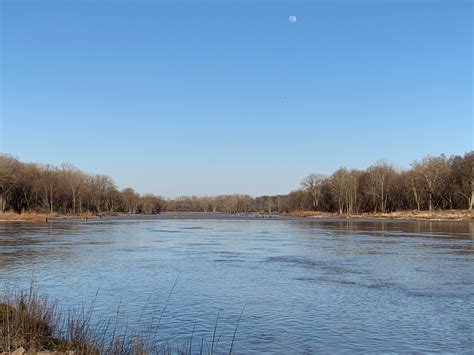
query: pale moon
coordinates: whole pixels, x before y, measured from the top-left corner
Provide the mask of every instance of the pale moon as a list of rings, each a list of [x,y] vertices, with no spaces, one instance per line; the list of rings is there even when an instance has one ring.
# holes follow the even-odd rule
[[[292,15],[293,16],[290,16],[288,20],[289,20],[290,23],[296,23],[297,21],[297,17]]]

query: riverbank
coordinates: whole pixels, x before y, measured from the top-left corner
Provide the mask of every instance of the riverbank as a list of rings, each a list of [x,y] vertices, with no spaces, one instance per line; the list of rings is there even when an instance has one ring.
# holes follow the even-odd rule
[[[255,213],[237,214],[240,216],[262,218],[266,216],[278,216],[300,218],[348,219],[386,219],[409,220],[448,221],[474,221],[474,212],[467,210],[447,210],[443,211],[403,211],[387,213],[370,213],[342,214],[325,212],[307,211],[294,211],[277,214],[259,213]],[[20,214],[12,213],[4,213],[0,215],[0,222],[21,222],[44,223],[48,221],[61,220],[92,220],[100,218],[103,216],[130,216],[129,214],[123,213],[108,213],[99,215],[90,213],[74,214],[42,213],[24,213]],[[162,215],[170,214],[175,215],[185,215],[189,214],[206,216],[219,215],[224,215],[235,216],[236,214],[204,212],[166,212]],[[132,215],[136,217],[141,215]]]
[[[103,320],[96,324],[92,322],[93,303],[90,309],[84,307],[79,310],[66,310],[59,308],[57,301],[52,301],[45,295],[39,294],[31,285],[29,290],[18,290],[0,295],[0,355],[98,355],[102,354],[119,355],[129,355],[133,354],[142,355],[161,354],[166,355],[174,353],[184,355],[193,353],[192,342],[193,332],[188,340],[182,344],[173,344],[160,340],[158,329],[165,308],[160,310],[156,308],[152,313],[149,328],[145,333],[137,333],[128,329],[132,324],[126,323],[122,324],[119,315],[120,305],[117,312],[117,319]],[[218,323],[218,317],[215,322],[211,346],[207,353],[211,355],[222,353],[222,348],[218,348],[220,336],[215,340],[215,333]],[[233,332],[232,341],[229,348],[224,353],[233,354],[234,342],[240,317]],[[198,349],[201,354],[209,346],[203,335]],[[158,324],[153,324],[156,319]]]
[[[0,298],[0,354],[35,354],[39,353],[44,354],[72,354],[99,354],[96,340],[91,331],[86,317],[72,317],[71,313],[65,314],[59,311],[55,302],[51,302],[44,296],[40,296],[32,290],[26,291],[17,291],[12,294],[4,295]]]
[[[49,220],[53,220],[68,219],[74,220],[95,219],[100,218],[100,216],[115,216],[120,214],[94,214],[90,213],[70,214],[48,213],[20,213],[22,214],[13,213],[7,212],[9,213],[0,213],[0,222],[24,222],[43,223]]]
[[[343,214],[309,211],[295,211],[282,214],[286,216],[313,218],[327,218],[350,219],[389,219],[412,220],[452,221],[474,221],[473,212],[468,210],[446,210],[444,211],[404,211],[385,213],[369,213],[347,214]]]

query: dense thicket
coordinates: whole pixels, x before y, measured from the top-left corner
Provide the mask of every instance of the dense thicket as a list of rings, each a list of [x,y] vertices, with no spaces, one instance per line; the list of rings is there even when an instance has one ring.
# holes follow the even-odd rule
[[[474,151],[461,156],[429,156],[419,161],[414,161],[409,170],[398,170],[393,166],[385,162],[377,162],[365,170],[341,168],[329,176],[313,173],[302,180],[300,188],[285,195],[253,197],[246,195],[225,195],[213,197],[186,196],[170,200],[150,194],[140,195],[131,188],[119,190],[110,176],[104,175],[89,175],[69,164],[63,164],[59,167],[30,163],[25,163],[6,155],[0,155],[0,211],[76,213],[90,212],[95,213],[111,212],[142,213],[158,213],[162,211],[193,211],[234,213],[259,212],[284,212],[298,210],[308,210],[345,213],[374,212],[387,212],[405,210],[472,209],[474,196],[473,181]]]

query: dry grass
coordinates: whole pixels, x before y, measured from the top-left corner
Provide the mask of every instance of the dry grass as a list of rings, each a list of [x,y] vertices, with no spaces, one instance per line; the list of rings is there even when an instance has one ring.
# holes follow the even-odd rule
[[[16,221],[17,222],[25,222],[44,223],[48,219],[79,219],[84,218],[93,219],[98,217],[94,214],[89,213],[77,214],[68,214],[46,213],[24,213],[20,214],[8,212],[6,213],[0,213],[0,222]]]
[[[0,211],[0,222],[26,222],[43,223],[47,220],[68,219],[94,219],[98,218],[98,214],[88,213],[63,214],[57,213],[37,213],[29,212],[19,213],[9,212],[1,213]],[[116,216],[127,215],[129,214],[114,212],[107,212],[105,213],[100,213],[101,216]]]
[[[75,354],[94,355],[102,354],[125,355],[177,354],[182,355],[198,352],[202,354],[233,353],[237,329],[243,310],[235,328],[229,350],[225,351],[218,347],[221,336],[217,334],[218,316],[215,324],[211,342],[207,341],[204,336],[193,346],[194,329],[188,340],[183,344],[170,345],[159,341],[158,334],[159,326],[168,303],[169,299],[160,311],[154,303],[149,328],[145,335],[130,331],[130,327],[126,324],[119,324],[119,310],[116,320],[101,321],[93,325],[91,321],[93,307],[89,310],[84,309],[74,314],[62,311],[58,308],[56,302],[52,302],[45,296],[40,296],[31,285],[28,291],[7,292],[0,299],[0,353],[10,353],[20,348],[25,348],[28,354],[34,354],[41,351],[66,353],[70,351]]]
[[[348,214],[343,214],[309,211],[294,211],[283,214],[287,216],[300,217],[325,218],[344,218],[365,219],[369,218],[392,219],[415,220],[424,220],[447,221],[474,221],[473,212],[468,210],[446,210],[442,211],[405,211],[386,213],[370,213]]]
[[[58,310],[56,303],[50,301],[45,297],[40,297],[32,288],[28,291],[20,291],[3,297],[0,302],[0,352],[11,352],[21,347],[31,352],[46,350],[53,351],[74,351],[81,354],[99,354],[94,345],[94,338],[83,317],[64,317]]]
[[[365,219],[369,218],[384,219],[424,220],[443,221],[474,221],[474,211],[464,210],[460,210],[424,211],[415,211],[403,211],[387,213],[365,213],[343,214],[312,211],[293,211],[280,214],[285,216],[300,217],[327,218],[344,218]],[[0,213],[0,222],[26,222],[43,223],[47,220],[62,219],[85,219],[83,218],[94,219],[98,216],[90,213],[76,214],[24,213],[20,214],[7,212],[9,213]],[[111,216],[128,215],[122,213],[107,213],[102,216]]]

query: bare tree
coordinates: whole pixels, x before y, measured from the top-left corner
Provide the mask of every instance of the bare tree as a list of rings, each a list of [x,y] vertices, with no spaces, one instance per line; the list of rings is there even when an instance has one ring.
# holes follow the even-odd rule
[[[300,189],[284,195],[252,197],[248,195],[192,196],[183,196],[168,201],[151,194],[142,196],[130,188],[119,191],[111,177],[106,175],[90,175],[69,164],[62,164],[60,168],[32,163],[23,163],[13,157],[0,154],[0,212],[14,211],[20,213],[24,211],[44,211],[65,213],[115,211],[134,213],[156,213],[165,209],[172,211],[191,211],[236,213],[241,212],[280,212],[296,210],[316,210],[343,213],[356,213],[360,211],[383,212],[416,208],[416,210],[442,208],[472,209],[474,197],[474,152],[469,152],[462,156],[455,156],[450,158],[429,156],[420,161],[415,161],[410,169],[398,172],[389,163],[377,162],[364,171],[341,168],[327,178],[318,174],[312,174],[303,179]]]
[[[427,192],[428,200],[428,210],[431,211],[435,208],[434,201],[436,194],[439,194],[442,183],[448,173],[448,166],[446,160],[442,157],[435,157],[429,156],[419,161],[415,161],[413,165],[414,170],[424,182],[425,187]]]
[[[8,206],[9,201],[9,197],[11,192],[17,184],[18,178],[16,172],[18,170],[19,162],[15,159],[9,156],[5,156],[1,155],[0,158],[0,202],[1,212],[5,212]]]
[[[331,185],[332,193],[336,202],[337,206],[338,213],[341,214],[350,210],[349,203],[349,195],[348,191],[349,179],[349,171],[345,168],[341,168],[331,175],[330,180]]]
[[[67,164],[63,163],[61,166],[61,175],[63,180],[64,180],[71,192],[72,209],[73,213],[77,213],[77,202],[81,186],[85,183],[85,178],[82,172],[71,164]]]
[[[137,212],[140,195],[137,193],[131,188],[127,188],[122,191],[122,195],[124,200],[126,211],[131,214],[135,214]]]
[[[474,198],[474,152],[466,153],[464,157],[459,156],[455,156],[450,159],[450,173],[451,181],[453,185],[454,193],[455,197],[459,196],[466,201],[466,206],[469,210],[473,210]]]
[[[160,213],[163,209],[163,202],[161,198],[152,194],[146,194],[144,195],[139,197],[139,209],[141,213],[152,214]]]
[[[50,213],[54,213],[54,206],[55,190],[58,184],[58,171],[56,167],[49,165],[43,166],[40,182],[42,189],[42,201],[43,205]]]
[[[313,173],[305,177],[301,183],[301,185],[305,191],[310,195],[311,201],[312,209],[317,211],[319,204],[319,200],[321,196],[321,187],[326,177],[322,174]]]
[[[393,167],[387,163],[382,161],[379,161],[368,168],[367,172],[368,174],[368,188],[367,193],[373,197],[374,211],[375,213],[379,210],[382,212],[386,212],[387,208],[387,204],[390,186],[390,178],[395,175],[395,171]]]

